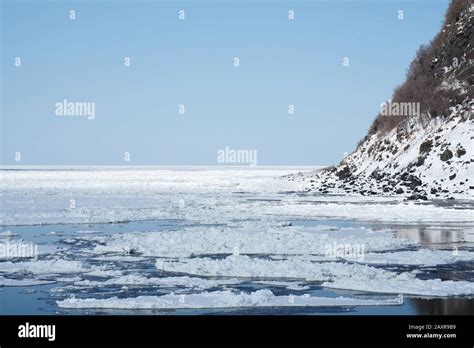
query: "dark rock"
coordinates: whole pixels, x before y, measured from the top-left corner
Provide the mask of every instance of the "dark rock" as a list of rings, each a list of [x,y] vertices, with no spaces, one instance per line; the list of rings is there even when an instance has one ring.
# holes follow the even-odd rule
[[[455,173],[450,176],[449,177],[450,180],[452,180],[456,177],[456,173]]]
[[[461,146],[462,147],[457,148],[456,153],[456,155],[458,158],[466,154],[466,150]]]
[[[403,194],[404,192],[405,191],[401,188],[399,188],[396,190],[396,194]]]
[[[342,169],[336,172],[336,176],[340,179],[342,179],[349,178],[351,175],[351,171],[349,167],[350,166],[345,165]]]
[[[409,173],[406,172],[404,173],[400,176],[400,178],[402,181],[406,181],[408,179]]]
[[[409,200],[427,200],[427,197],[425,195],[418,193],[416,193],[406,198]]]
[[[410,176],[408,179],[409,183],[408,187],[409,186],[412,190],[421,185],[422,185],[422,181],[418,178],[415,176]]]
[[[375,170],[371,173],[369,177],[377,180],[381,180],[383,178],[384,174],[379,172],[377,169]]]
[[[440,154],[440,159],[443,161],[447,161],[451,159],[453,156],[452,150],[451,152],[447,147],[441,155]]]
[[[426,157],[424,156],[419,156],[415,164],[415,165],[419,167],[420,166],[424,164]]]
[[[427,140],[421,144],[419,150],[420,154],[427,154],[431,150],[432,144],[432,140]]]

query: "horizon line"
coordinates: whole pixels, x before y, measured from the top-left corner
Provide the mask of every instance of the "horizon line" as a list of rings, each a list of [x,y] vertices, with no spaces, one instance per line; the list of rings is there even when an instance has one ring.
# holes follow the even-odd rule
[[[47,168],[56,169],[54,168],[63,169],[71,169],[92,168],[90,169],[99,168],[114,168],[131,169],[136,168],[140,169],[153,168],[207,168],[217,169],[222,168],[243,169],[266,168],[303,168],[301,169],[320,168],[328,167],[328,165],[49,165],[35,164],[31,165],[25,164],[8,165],[0,165],[0,170],[4,170],[15,169],[19,170],[24,169]]]

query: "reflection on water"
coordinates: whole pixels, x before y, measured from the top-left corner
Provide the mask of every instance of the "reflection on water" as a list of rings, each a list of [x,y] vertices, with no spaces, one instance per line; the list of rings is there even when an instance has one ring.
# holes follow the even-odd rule
[[[470,226],[464,227],[442,228],[435,226],[419,226],[413,227],[403,226],[405,227],[400,227],[395,230],[395,235],[398,237],[416,241],[420,241],[421,247],[434,248],[441,248],[465,246],[467,247],[474,246],[474,229]]]
[[[394,234],[398,237],[420,242],[422,248],[439,249],[447,249],[457,247],[470,248],[474,247],[474,228],[471,226],[439,227],[441,226],[397,226]],[[415,310],[416,314],[423,315],[472,315],[474,312],[474,299],[470,298],[440,298],[434,299],[412,298],[406,298],[406,304],[410,306]],[[469,272],[461,272],[463,278],[467,277]],[[451,278],[455,278],[452,274]]]
[[[474,312],[474,299],[454,298],[432,299],[409,298],[405,300],[411,304],[415,309],[417,314],[424,315],[472,315]]]

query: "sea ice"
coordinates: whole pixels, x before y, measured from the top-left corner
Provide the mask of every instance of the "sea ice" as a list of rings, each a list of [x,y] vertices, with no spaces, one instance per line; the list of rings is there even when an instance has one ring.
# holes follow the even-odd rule
[[[167,309],[190,308],[215,308],[270,307],[302,307],[345,306],[368,306],[391,305],[401,305],[399,299],[375,300],[371,300],[342,297],[333,298],[325,297],[313,297],[307,294],[299,296],[292,295],[288,296],[276,296],[269,290],[265,289],[249,293],[242,292],[238,293],[229,290],[197,293],[198,294],[178,295],[173,293],[161,296],[140,296],[133,298],[120,298],[114,297],[106,299],[97,299],[91,298],[81,299],[71,298],[56,302],[60,308],[109,308],[132,309]]]

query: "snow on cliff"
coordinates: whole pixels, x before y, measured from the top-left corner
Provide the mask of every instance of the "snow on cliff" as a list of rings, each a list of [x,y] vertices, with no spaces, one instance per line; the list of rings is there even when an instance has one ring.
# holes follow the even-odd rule
[[[468,1],[454,0],[447,12],[445,23],[441,31],[429,45],[421,47],[407,74],[407,81],[395,90],[393,98],[395,102],[385,105],[371,127],[368,134],[354,152],[348,156],[337,166],[314,173],[287,176],[289,180],[301,182],[304,190],[325,193],[340,193],[362,195],[403,195],[411,199],[441,198],[474,199],[474,52],[473,48],[474,12]],[[406,107],[414,105],[414,109]],[[403,113],[409,109],[411,113]]]

